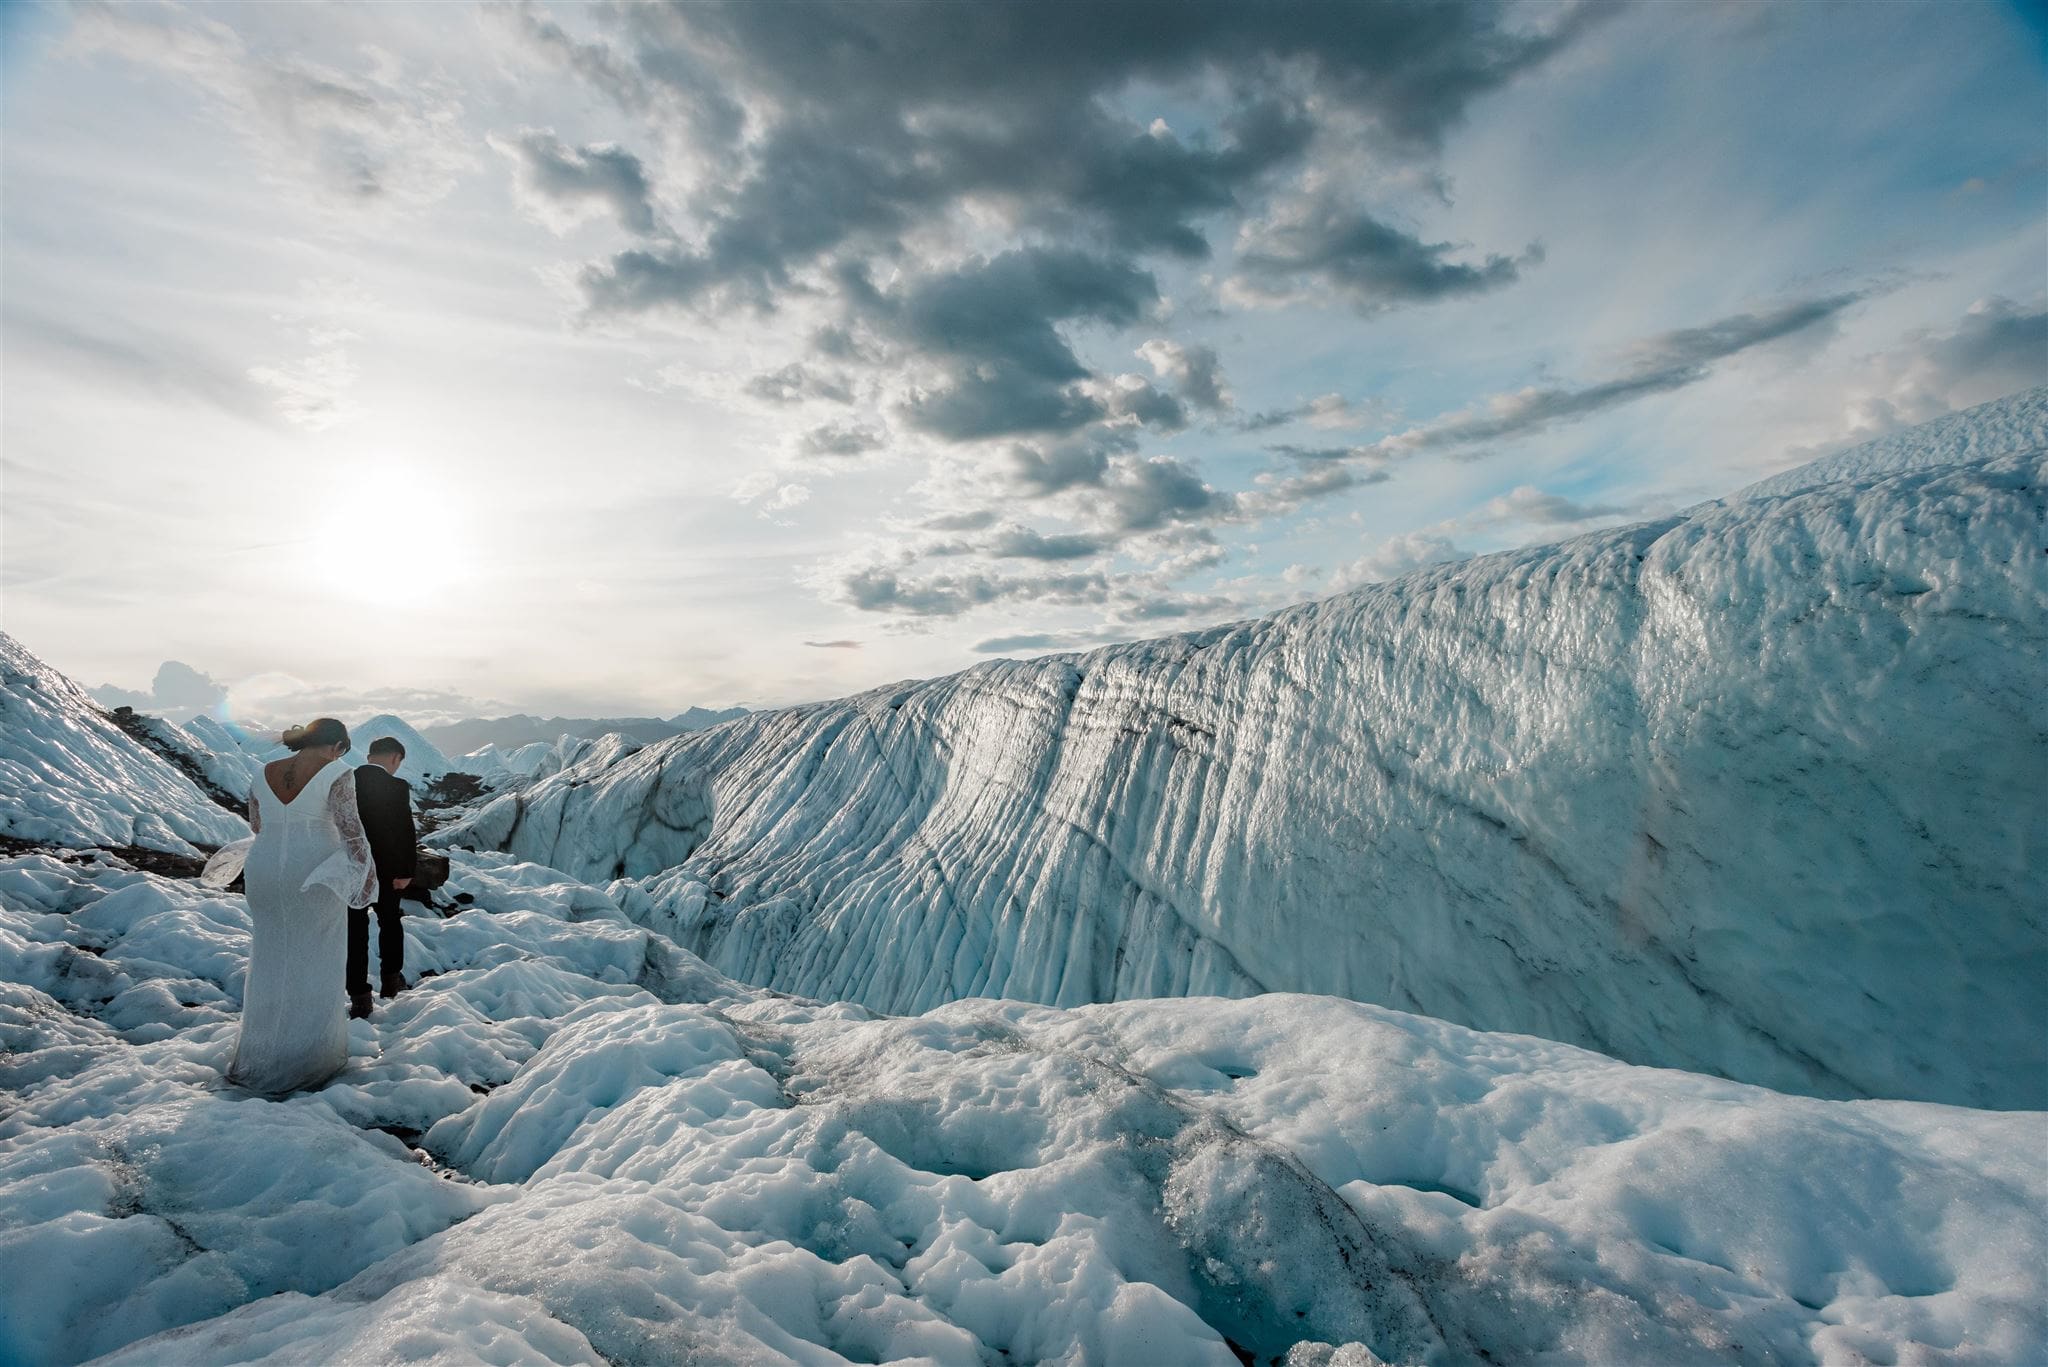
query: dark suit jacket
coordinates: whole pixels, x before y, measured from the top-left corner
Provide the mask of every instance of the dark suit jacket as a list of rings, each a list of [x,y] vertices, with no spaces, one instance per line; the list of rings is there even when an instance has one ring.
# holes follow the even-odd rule
[[[410,785],[373,764],[365,764],[354,770],[358,808],[381,882],[414,876],[416,856],[416,831],[410,803]]]

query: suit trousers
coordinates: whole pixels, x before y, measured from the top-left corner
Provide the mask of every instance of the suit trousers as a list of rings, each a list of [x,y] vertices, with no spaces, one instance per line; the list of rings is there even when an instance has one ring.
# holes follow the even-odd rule
[[[404,942],[399,890],[388,880],[380,880],[378,899],[375,908],[379,927],[378,946],[381,977],[387,978],[402,972]],[[346,987],[350,994],[368,994],[371,990],[368,978],[368,934],[369,908],[351,908],[348,913],[348,939],[346,959]]]

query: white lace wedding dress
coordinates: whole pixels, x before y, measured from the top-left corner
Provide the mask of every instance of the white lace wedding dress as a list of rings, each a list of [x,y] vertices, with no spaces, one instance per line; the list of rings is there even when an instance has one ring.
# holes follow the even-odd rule
[[[316,1085],[338,1071],[348,1058],[344,983],[348,907],[373,904],[377,891],[376,871],[357,807],[353,770],[339,758],[322,767],[290,803],[277,798],[260,774],[248,798],[253,838],[225,847],[209,861],[203,880],[222,887],[243,873],[253,938],[244,988],[241,1031],[228,1080],[254,1091],[277,1094]]]

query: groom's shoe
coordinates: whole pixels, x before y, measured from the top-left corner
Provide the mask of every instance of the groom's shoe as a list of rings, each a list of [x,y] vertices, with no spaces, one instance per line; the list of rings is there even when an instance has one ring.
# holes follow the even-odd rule
[[[350,993],[350,1003],[348,1015],[352,1019],[366,1019],[371,1015],[373,1004],[371,995],[366,991]]]
[[[383,974],[381,982],[381,995],[387,999],[394,997],[403,991],[407,985],[401,973]]]

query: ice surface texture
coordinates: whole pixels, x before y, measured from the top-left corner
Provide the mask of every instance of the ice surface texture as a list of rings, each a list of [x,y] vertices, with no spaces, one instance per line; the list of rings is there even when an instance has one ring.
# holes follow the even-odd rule
[[[633,879],[621,903],[736,978],[899,1013],[984,994],[1066,1005],[1150,996],[1288,990],[1332,994],[1821,1096],[1882,1096],[2000,1107],[2048,1107],[2048,908],[2035,859],[2048,845],[2048,536],[2043,523],[2048,390],[2037,390],[1880,444],[1686,516],[1448,566],[1233,626],[1075,655],[990,663],[957,675],[741,720],[618,756],[595,755],[486,808],[454,837],[597,879]]]
[[[123,733],[77,684],[32,655],[10,636],[0,632],[0,836],[63,845],[135,846],[191,856],[199,845],[218,846],[249,834],[241,819],[211,801],[185,774]]]
[[[432,976],[351,1028],[351,1063],[324,1089],[275,1103],[222,1085],[248,943],[243,901],[120,866],[29,855],[0,863],[0,1362],[145,1364],[270,1362],[1154,1364],[1601,1363],[2024,1362],[2048,1358],[2048,1178],[2037,1158],[2042,1116],[1790,1097],[1717,1079],[1628,1066],[1565,1045],[1469,1030],[1365,1004],[1291,995],[1060,1008],[966,1000],[908,1020],[780,997],[732,982],[628,919],[614,894],[499,855],[458,854],[448,890],[474,899],[459,915],[407,917],[407,964]]]

